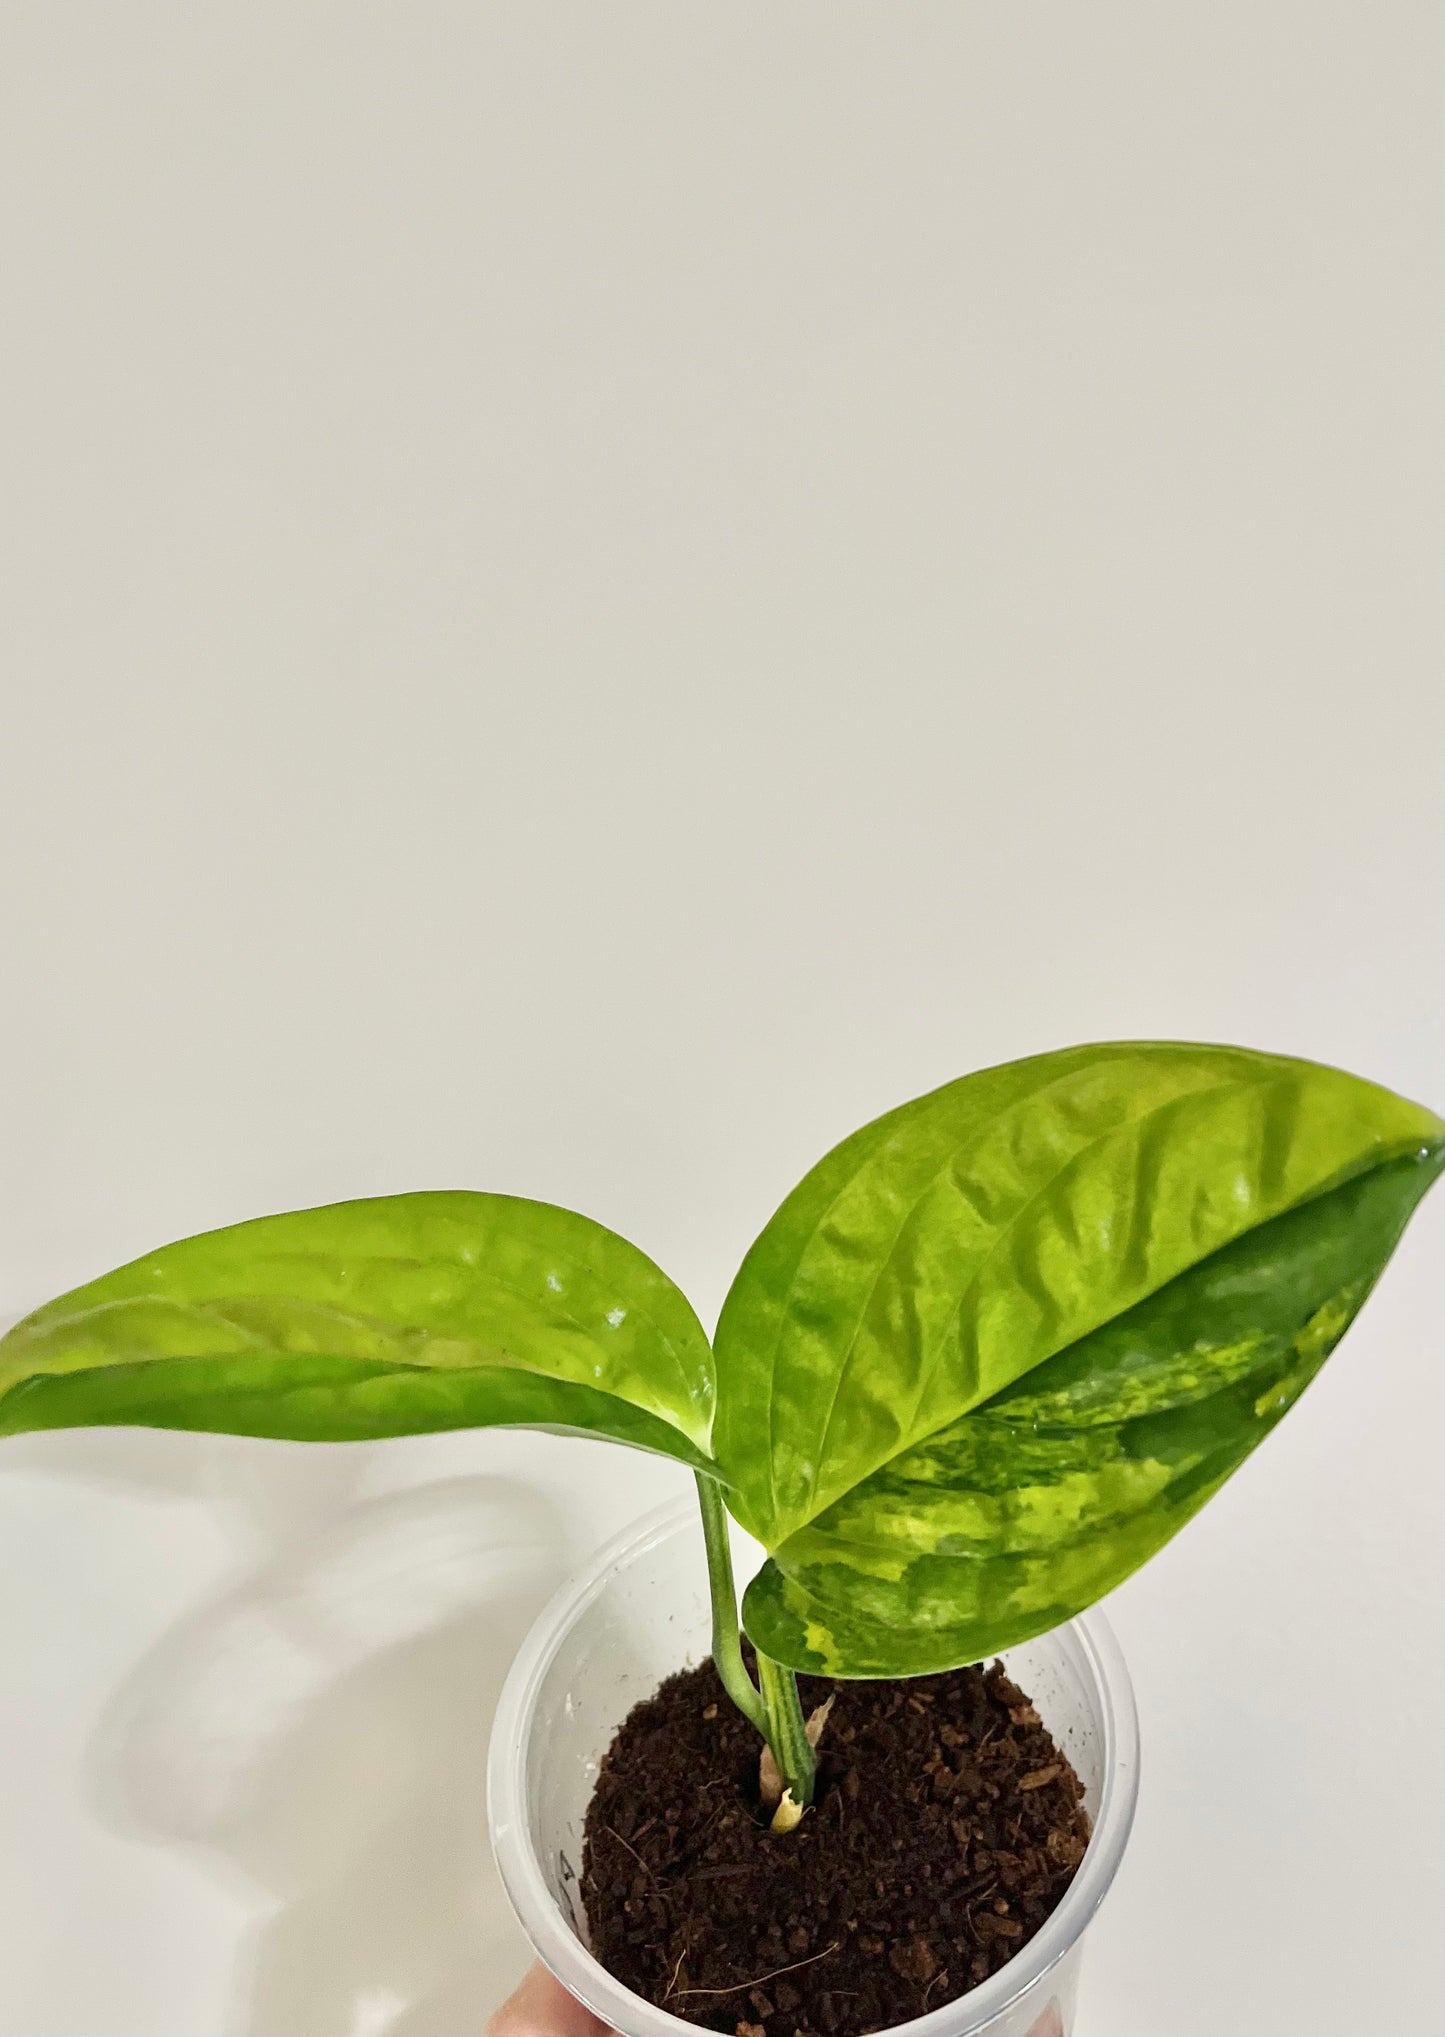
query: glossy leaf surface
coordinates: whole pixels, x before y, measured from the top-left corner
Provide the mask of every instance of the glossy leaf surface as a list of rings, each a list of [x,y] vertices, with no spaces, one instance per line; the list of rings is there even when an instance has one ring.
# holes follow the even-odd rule
[[[1145,1413],[1114,1393],[1165,1393],[1175,1360],[1194,1354],[1193,1406],[1248,1377],[1259,1400],[1269,1337],[1329,1346],[1322,1332],[1352,1284],[1375,1278],[1379,1227],[1351,1277],[1300,1291],[1289,1322],[1211,1322],[1220,1295],[1201,1269],[1199,1286],[1175,1288],[1163,1346],[1093,1382],[1099,1410],[1067,1463],[1060,1443],[1038,1469],[1034,1419],[1000,1414],[1008,1389],[1034,1389],[1037,1374],[1195,1270],[1293,1212],[1405,1159],[1402,1223],[1436,1167],[1443,1129],[1429,1112],[1338,1071],[1243,1049],[1129,1042],[1067,1050],[966,1077],[867,1126],[826,1157],[791,1195],[749,1253],[724,1307],[715,1342],[720,1397],[712,1447],[732,1488],[728,1503],[775,1556],[746,1601],[749,1632],[794,1665],[845,1674],[912,1673],[978,1655],[1076,1611],[1141,1562],[1186,1517],[1177,1485],[1163,1532],[1162,1472],[1140,1469],[1138,1432],[1122,1438],[1106,1464],[1101,1433]],[[1026,1591],[1015,1569],[918,1569],[918,1561],[952,1556],[969,1495],[994,1495],[1006,1514],[1049,1513]],[[1066,1517],[1076,1501],[1084,1516],[1112,1522],[1107,1543],[1064,1558]],[[1210,1456],[1215,1485],[1264,1433],[1255,1414],[1242,1435]],[[920,1489],[962,1495],[951,1514]],[[1242,1374],[1229,1354],[1243,1340],[1252,1355]],[[1174,1406],[1150,1399],[1150,1420]],[[1002,1540],[999,1561],[1022,1555]]]
[[[1118,1584],[1176,1533],[1275,1425],[1308,1385],[1364,1301],[1418,1200],[1440,1169],[1439,1154],[1387,1164],[1250,1233],[876,1473],[783,1544],[746,1594],[745,1625],[757,1644],[795,1668],[853,1676],[918,1674],[981,1658],[1061,1624]]]
[[[314,1440],[362,1439],[467,1426],[509,1424],[599,1434],[705,1467],[714,1396],[708,1341],[685,1298],[644,1254],[599,1224],[553,1205],[482,1193],[438,1192],[357,1201],[263,1218],[171,1244],[45,1306],[0,1339],[0,1434],[48,1427],[124,1423]]]

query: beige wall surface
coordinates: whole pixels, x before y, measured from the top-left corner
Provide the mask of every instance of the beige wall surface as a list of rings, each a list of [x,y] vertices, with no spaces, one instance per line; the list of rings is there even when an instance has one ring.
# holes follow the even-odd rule
[[[420,1185],[497,1187],[577,1205],[642,1243],[712,1315],[740,1253],[782,1192],[840,1134],[894,1102],[978,1065],[1082,1038],[1232,1039],[1334,1061],[1442,1103],[1441,10],[1409,0],[1113,0],[516,4],[0,0],[0,976],[0,1315],[173,1236],[274,1208]],[[516,1639],[563,1568],[679,1481],[600,1446],[493,1434],[334,1451],[136,1432],[16,1440],[0,1453],[0,2037],[476,2037],[521,1954],[486,1852],[479,1762],[490,1705]],[[1430,1208],[1318,1390],[1190,1531],[1110,1602],[1139,1684],[1148,1762],[1136,1844],[1091,1940],[1080,2037],[1330,2037],[1437,2028],[1442,1772],[1440,1207]]]

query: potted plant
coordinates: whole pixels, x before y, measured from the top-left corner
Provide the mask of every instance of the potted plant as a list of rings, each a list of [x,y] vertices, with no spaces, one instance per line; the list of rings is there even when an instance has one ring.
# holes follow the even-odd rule
[[[637,1248],[580,1214],[499,1194],[422,1192],[267,1217],[169,1245],[40,1308],[0,1340],[0,1431],[129,1422],[325,1441],[504,1423],[591,1434],[671,1456],[697,1476],[698,1524],[648,1523],[544,1615],[509,1684],[493,1753],[493,1819],[505,1877],[539,1951],[591,2006],[636,2037],[693,2025],[746,2032],[1022,2032],[1068,2015],[1070,1951],[1117,1863],[1133,1798],[1128,1686],[1102,1627],[1071,1623],[1189,1520],[1292,1405],[1353,1319],[1445,1158],[1445,1126],[1427,1110],[1336,1069],[1237,1048],[1149,1042],[1079,1046],[972,1074],[902,1106],[843,1140],[789,1195],[744,1259],[710,1342],[680,1291]],[[706,1870],[678,1769],[702,1775],[732,1863]],[[740,1642],[726,1514],[768,1551],[742,1602]],[[633,1806],[654,1789],[653,1830],[599,1825],[595,1804]],[[754,1876],[766,1861],[750,1942],[726,1878]],[[580,1943],[579,1879],[604,1959]],[[663,1686],[705,1637],[713,1663]],[[728,1945],[688,1937],[727,1920]],[[605,1829],[632,1858],[605,1863]]]

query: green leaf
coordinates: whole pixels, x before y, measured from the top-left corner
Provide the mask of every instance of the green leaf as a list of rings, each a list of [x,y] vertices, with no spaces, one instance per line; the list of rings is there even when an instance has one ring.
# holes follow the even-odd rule
[[[1210,1497],[1298,1399],[1360,1308],[1415,1206],[1442,1166],[1440,1153],[1383,1166],[1251,1233],[1042,1365],[1029,1376],[891,1463],[786,1541],[748,1589],[744,1621],[756,1644],[796,1669],[832,1675],[881,1677],[929,1672],[985,1657],[1060,1624],[1113,1588],[1165,1543]]]
[[[1160,1042],[1074,1048],[966,1077],[867,1126],[828,1155],[790,1196],[751,1250],[726,1301],[715,1340],[719,1396],[713,1443],[735,1513],[775,1556],[747,1597],[747,1624],[757,1643],[792,1666],[850,1675],[912,1673],[971,1658],[1067,1617],[1126,1575],[1186,1517],[1176,1468],[1143,1450],[1134,1421],[1178,1420],[1198,1442],[1208,1419],[1224,1425],[1192,1487],[1197,1505],[1268,1427],[1265,1344],[1300,1337],[1321,1356],[1353,1313],[1438,1164],[1444,1126],[1423,1109],[1333,1069],[1237,1049]],[[1221,1315],[1209,1263],[1307,1206],[1316,1224],[1331,1193],[1384,1174],[1396,1162],[1403,1206],[1390,1236],[1351,1216],[1363,1259],[1348,1279],[1320,1279],[1290,1302],[1297,1314],[1271,1328],[1265,1295],[1255,1295],[1256,1322]],[[1042,1425],[1004,1412],[1008,1391],[1062,1390],[1049,1364],[1086,1363],[1097,1418]],[[1199,1285],[1178,1288],[1141,1373],[1106,1338],[1138,1328],[1130,1313],[1198,1268]],[[982,1500],[1013,1520],[1037,1514],[1038,1548],[993,1547],[978,1522]],[[977,1531],[985,1547],[962,1556],[953,1538]]]
[[[171,1244],[44,1306],[0,1339],[0,1433],[119,1422],[313,1440],[350,1440],[477,1425],[511,1424],[604,1435],[705,1468],[714,1394],[708,1341],[685,1298],[644,1254],[596,1222],[552,1205],[499,1195],[439,1191],[357,1201],[263,1218]]]

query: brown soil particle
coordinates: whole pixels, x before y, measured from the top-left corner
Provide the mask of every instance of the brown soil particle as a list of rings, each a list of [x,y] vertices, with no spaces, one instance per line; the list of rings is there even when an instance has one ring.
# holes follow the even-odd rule
[[[1055,1908],[1082,1858],[1090,1832],[1079,1783],[1024,1696],[996,1664],[899,1682],[799,1681],[805,1713],[837,1694],[820,1748],[817,1799],[795,1832],[773,1836],[758,1803],[759,1738],[724,1695],[709,1662],[672,1677],[628,1716],[604,1761],[587,1818],[582,1886],[594,1953],[635,1994],[698,2026],[737,2037],[858,2037],[902,2024],[966,1993],[1016,1953]]]

